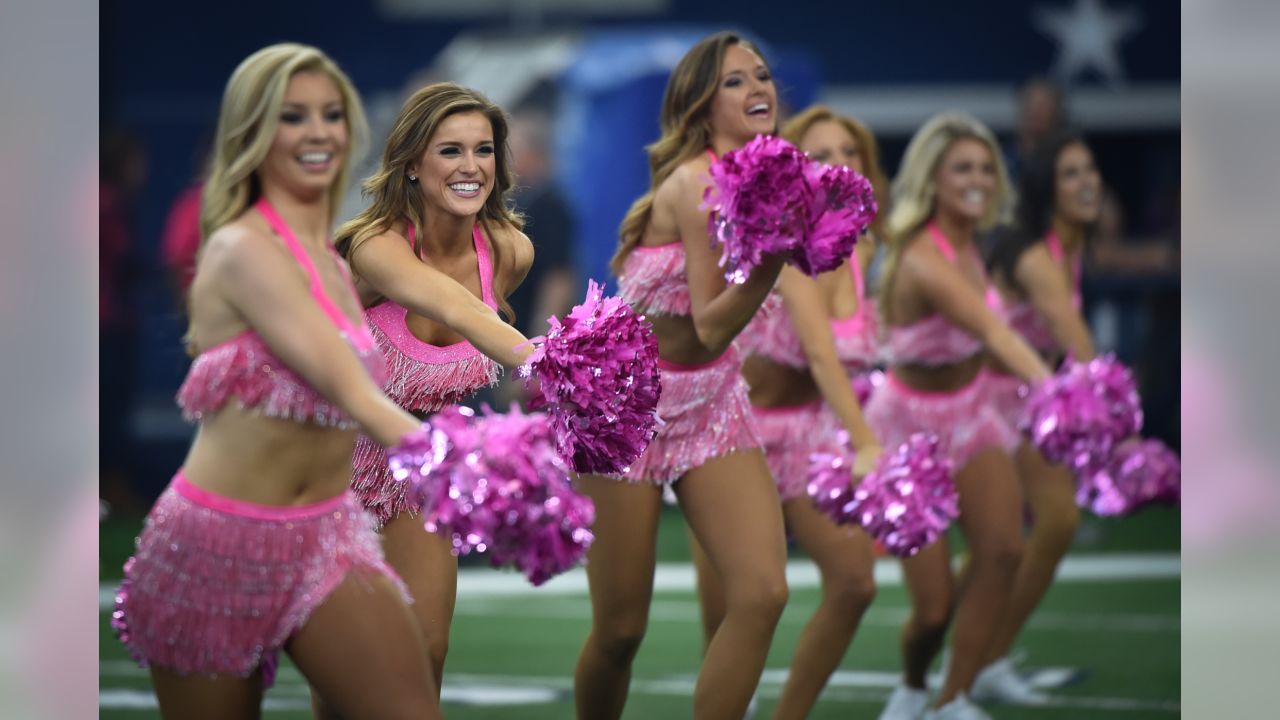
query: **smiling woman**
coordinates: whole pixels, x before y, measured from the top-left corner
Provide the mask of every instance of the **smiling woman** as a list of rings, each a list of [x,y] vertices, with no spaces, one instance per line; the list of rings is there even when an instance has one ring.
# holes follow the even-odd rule
[[[389,370],[384,389],[401,407],[418,414],[428,414],[464,400],[497,380],[501,367],[518,365],[531,349],[524,336],[499,318],[498,309],[510,312],[505,300],[526,275],[533,258],[532,244],[521,231],[522,220],[511,208],[507,196],[513,184],[504,112],[478,93],[451,83],[437,83],[419,90],[406,102],[390,132],[380,169],[363,184],[371,206],[338,231],[338,246],[349,258],[367,307],[366,315]],[[457,561],[448,538],[427,532],[405,495],[405,484],[393,481],[382,446],[363,436],[357,441],[351,486],[381,527],[388,560],[409,586],[438,690],[446,655],[455,597]]]

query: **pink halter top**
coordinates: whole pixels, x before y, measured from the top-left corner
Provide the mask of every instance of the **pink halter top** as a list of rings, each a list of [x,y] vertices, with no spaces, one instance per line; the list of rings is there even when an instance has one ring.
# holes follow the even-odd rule
[[[851,271],[859,301],[854,314],[843,318],[832,318],[831,328],[838,358],[849,373],[861,373],[876,365],[880,359],[876,317],[873,300],[867,297],[860,263],[855,255],[850,262]],[[744,349],[780,364],[795,368],[808,367],[808,360],[792,322],[785,311],[780,295],[775,290],[739,337]]]
[[[1030,302],[1022,302],[1008,307],[1008,320],[1010,327],[1024,337],[1033,348],[1044,353],[1052,352],[1058,349],[1058,345],[1041,317]],[[1060,265],[1065,262],[1065,255],[1060,239],[1055,231],[1051,230],[1043,240],[1052,258]],[[1082,301],[1080,288],[1081,272],[1080,263],[1082,259],[1078,256],[1073,260],[1072,277],[1073,305],[1078,312],[1082,306]]]
[[[241,407],[252,409],[264,416],[345,429],[356,427],[353,420],[277,358],[251,327],[229,340],[203,351],[194,361],[177,395],[177,402],[187,420],[199,421],[207,414],[218,412],[233,397]],[[309,276],[311,295],[359,357],[375,382],[382,383],[384,376],[383,360],[366,325],[352,321],[327,295],[315,266],[288,226],[264,197],[255,206]],[[329,246],[352,294],[356,295],[349,273],[335,250]]]
[[[953,324],[943,316],[937,313],[907,325],[889,326],[886,339],[888,356],[892,363],[938,366],[960,362],[980,353],[984,347],[981,341]],[[957,252],[935,223],[930,222],[926,230],[945,259],[954,264],[957,260]],[[985,300],[988,307],[999,315],[1004,316],[1004,307],[997,290],[988,280],[986,284]],[[981,260],[974,256],[973,260],[982,268]]]
[[[433,412],[466,399],[483,387],[496,383],[501,371],[500,365],[480,352],[469,342],[462,341],[446,346],[437,346],[423,341],[412,333],[406,323],[408,310],[388,299],[366,311],[366,319],[371,326],[375,342],[385,356],[389,374],[382,390],[398,405],[412,412]],[[483,301],[492,308],[498,308],[492,285],[493,271],[488,245],[479,222],[473,226],[472,237],[477,259]],[[409,223],[408,240],[412,247],[414,241],[414,227]]]
[[[685,261],[684,244],[678,240],[658,246],[637,246],[628,254],[618,279],[619,295],[638,312],[656,315],[688,315],[692,312]]]
[[[618,280],[619,296],[630,304],[637,312],[655,315],[691,315],[691,308],[683,242],[677,240],[672,242],[654,246],[639,245],[632,249],[624,261]],[[709,148],[705,151],[713,163],[718,159],[714,152]]]

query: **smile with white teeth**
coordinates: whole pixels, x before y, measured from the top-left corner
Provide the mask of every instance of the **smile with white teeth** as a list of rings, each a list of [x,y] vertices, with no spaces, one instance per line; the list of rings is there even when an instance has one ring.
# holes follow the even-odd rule
[[[327,162],[333,158],[332,153],[328,152],[308,152],[297,156],[298,160],[305,164],[322,164]]]
[[[967,203],[972,203],[976,204],[984,202],[986,198],[986,192],[979,190],[971,190],[965,192],[962,197],[963,201]]]
[[[458,182],[447,185],[451,190],[460,195],[467,196],[473,196],[479,192],[481,186],[479,182]]]
[[[747,109],[747,114],[752,115],[767,114],[770,110],[768,103],[760,103],[753,105]]]

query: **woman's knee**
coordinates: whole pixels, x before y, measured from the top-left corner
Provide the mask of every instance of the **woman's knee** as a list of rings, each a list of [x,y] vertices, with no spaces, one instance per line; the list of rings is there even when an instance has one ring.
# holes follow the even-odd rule
[[[728,613],[744,613],[774,624],[782,613],[789,599],[789,591],[786,583],[785,572],[753,574],[750,578],[726,578],[726,604]]]
[[[872,572],[855,569],[844,569],[828,574],[823,578],[823,593],[825,598],[837,607],[852,613],[860,613],[870,606],[874,600],[877,590]]]
[[[612,661],[618,663],[629,663],[639,650],[647,630],[647,612],[629,611],[597,622],[592,632],[594,643],[600,652]]]
[[[1074,503],[1060,503],[1052,507],[1039,509],[1035,515],[1033,532],[1045,538],[1052,540],[1056,545],[1069,546],[1075,535],[1081,520],[1080,511]]]
[[[976,564],[980,563],[989,568],[999,572],[1011,574],[1016,573],[1022,558],[1024,545],[1022,534],[1015,532],[1003,532],[996,535],[986,538],[980,543],[976,543],[972,550],[972,562]]]

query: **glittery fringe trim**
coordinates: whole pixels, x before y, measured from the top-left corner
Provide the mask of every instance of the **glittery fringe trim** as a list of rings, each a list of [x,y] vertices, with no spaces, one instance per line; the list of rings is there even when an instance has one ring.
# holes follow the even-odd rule
[[[740,364],[736,352],[730,350],[725,356],[708,366],[690,370],[661,369],[662,393],[657,407],[664,424],[659,427],[656,436],[642,455],[620,479],[630,482],[660,484],[677,480],[690,470],[713,458],[761,446],[752,416],[746,383],[739,374]]]
[[[391,519],[401,513],[419,514],[406,500],[407,487],[404,483],[396,481],[391,474],[385,448],[364,435],[357,437],[353,458],[353,479],[351,485],[353,493],[362,506],[372,515],[376,529],[380,530]]]
[[[840,429],[839,421],[824,403],[816,402],[807,405],[789,408],[754,408],[754,417],[766,458],[778,488],[780,498],[784,501],[805,495],[808,480],[809,458],[812,453],[827,449],[834,449],[837,442],[836,434]]]
[[[1016,429],[1022,421],[1026,402],[1027,385],[1017,377],[991,372],[987,372],[986,377],[987,396],[991,404],[1009,426]]]
[[[933,432],[939,436],[941,450],[954,464],[958,471],[972,455],[987,447],[997,447],[1011,453],[1020,441],[1019,434],[1005,422],[990,401],[986,373],[982,372],[969,385],[952,392],[930,393],[910,390],[890,374],[886,374],[886,381],[872,396],[865,410],[865,418],[887,450],[895,448],[915,432]]]
[[[376,325],[374,331],[376,341],[386,357],[388,378],[383,391],[400,406],[410,411],[433,412],[466,399],[482,388],[496,384],[502,373],[501,365],[477,351],[473,357],[447,363],[431,364],[412,358],[395,348]]]
[[[218,411],[230,400],[235,399],[240,407],[254,410],[262,416],[344,429],[356,428],[356,423],[276,359],[254,335],[247,334],[205,352],[195,360],[177,395],[177,403],[183,410],[184,418],[191,422],[200,421],[205,413]]]
[[[280,521],[251,519],[199,505],[170,488],[158,500],[139,539],[137,553],[125,564],[125,580],[118,591],[112,625],[135,659],[182,673],[226,674],[247,678],[261,665],[268,674],[277,652],[350,572],[381,574],[394,580],[407,603],[412,601],[405,586],[386,563],[367,514],[348,496],[341,507],[312,516]]]
[[[665,246],[657,248],[637,248],[628,255],[624,268],[618,279],[619,295],[639,312],[660,315],[689,315],[692,310],[684,264],[685,256],[682,245],[677,241],[670,250]]]

